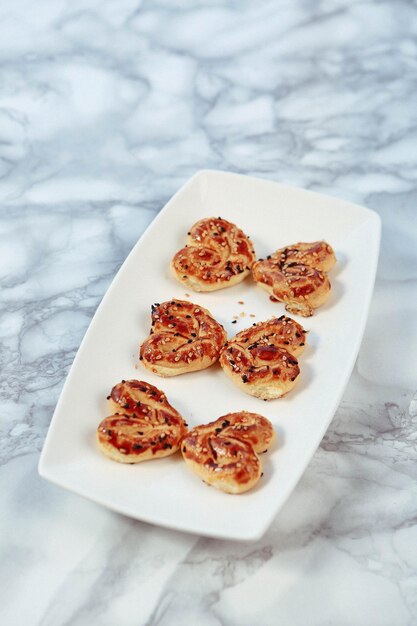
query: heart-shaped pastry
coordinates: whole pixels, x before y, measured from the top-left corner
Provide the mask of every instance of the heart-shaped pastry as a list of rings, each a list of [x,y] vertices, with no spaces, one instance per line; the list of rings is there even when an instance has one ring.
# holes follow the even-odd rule
[[[196,291],[212,291],[232,286],[244,280],[250,272],[255,259],[255,252],[249,238],[234,224],[224,219],[211,217],[203,219],[194,224],[188,233],[188,240],[187,245],[176,253],[171,262],[171,268],[176,278],[190,288]]]
[[[113,460],[125,463],[137,463],[142,461],[164,457],[174,454],[178,450],[182,437],[187,433],[187,425],[182,417],[169,403],[164,393],[160,390],[147,382],[135,380],[121,382],[114,386],[108,399],[112,414],[100,423],[97,430],[97,439],[99,447],[104,454]]]
[[[182,439],[181,450],[184,459],[189,469],[195,473],[206,483],[228,493],[237,494],[251,489],[258,481],[262,473],[262,466],[257,453],[266,452],[274,439],[275,435],[271,422],[264,417],[258,414],[243,411],[227,414],[208,424],[195,427]]]
[[[284,302],[287,311],[307,317],[312,315],[314,309],[324,304],[330,294],[331,286],[326,273],[332,268],[336,261],[334,252],[330,245],[323,241],[311,243],[300,243],[280,249],[265,259],[261,259],[254,264],[253,269],[254,280],[271,294],[271,300]]]
[[[149,338],[144,341],[140,348],[140,359],[143,365],[154,373],[161,376],[173,376],[207,368],[217,361],[221,350],[227,338],[224,328],[215,320],[207,309],[187,301],[174,299],[160,304],[152,305],[152,325]]]
[[[220,363],[224,371],[238,387],[247,393],[265,400],[269,400],[281,397],[287,393],[295,386],[300,372],[297,357],[304,349],[306,332],[300,324],[290,318],[284,316],[255,324],[251,327],[240,332],[225,344],[220,356]]]

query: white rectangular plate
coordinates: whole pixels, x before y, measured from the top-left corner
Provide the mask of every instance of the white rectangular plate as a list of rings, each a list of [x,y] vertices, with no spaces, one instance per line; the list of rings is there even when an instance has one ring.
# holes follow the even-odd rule
[[[363,334],[375,277],[380,239],[380,219],[373,211],[337,199],[259,179],[224,172],[200,171],[165,206],[130,253],[102,301],[78,351],[54,414],[39,463],[39,472],[44,478],[116,511],[141,520],[202,535],[242,540],[254,540],[261,537],[301,476],[330,423],[351,373]],[[237,389],[217,364],[206,370],[166,379],[155,376],[137,364],[138,345],[149,335],[151,304],[173,298],[186,299],[187,290],[170,275],[169,266],[170,258],[184,244],[189,227],[199,218],[219,215],[235,223],[251,237],[258,257],[263,257],[280,247],[297,242],[324,239],[334,247],[339,262],[329,275],[333,288],[328,302],[309,319],[294,316],[309,331],[307,348],[300,358],[301,377],[297,387],[284,398],[266,403]],[[239,496],[231,496],[206,486],[186,468],[179,454],[165,459],[133,465],[118,464],[103,456],[96,446],[95,433],[98,424],[107,414],[106,397],[114,383],[131,378],[143,379],[164,390],[170,402],[184,417],[190,426],[211,421],[229,412],[243,410],[258,412],[269,418],[275,426],[281,444],[263,456],[264,475],[255,489]],[[255,285],[250,278],[238,286],[210,293],[191,293],[189,299],[209,309],[231,336],[253,323],[284,313],[284,305],[270,301],[266,292]],[[233,318],[242,312],[246,314],[232,325]]]

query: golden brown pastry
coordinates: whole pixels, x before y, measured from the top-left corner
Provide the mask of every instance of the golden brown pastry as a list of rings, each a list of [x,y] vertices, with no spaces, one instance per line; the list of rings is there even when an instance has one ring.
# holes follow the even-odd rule
[[[249,238],[234,224],[224,219],[212,217],[203,219],[194,224],[188,234],[188,244],[176,253],[171,262],[171,268],[176,278],[190,288],[196,291],[211,291],[229,287],[244,280],[250,272],[255,259],[255,252]]]
[[[269,400],[281,397],[287,393],[296,385],[300,371],[296,357],[304,350],[306,332],[300,324],[284,315],[279,318],[274,318],[265,322],[261,322],[239,333],[225,344],[220,356],[220,363],[224,371],[238,387],[247,393],[265,400]]]
[[[174,454],[178,450],[182,437],[187,433],[187,425],[182,417],[169,403],[164,393],[160,390],[147,382],[135,380],[128,380],[114,386],[108,399],[112,414],[100,423],[97,430],[97,440],[99,447],[104,454],[113,460],[125,463],[137,463],[142,461],[164,457]]]
[[[237,494],[251,489],[258,481],[262,473],[262,466],[257,453],[266,452],[274,439],[275,435],[271,422],[264,417],[258,414],[242,411],[225,415],[206,425],[197,426],[185,436],[181,444],[181,451],[188,468],[195,473],[206,483],[228,493]]]
[[[161,376],[173,376],[206,368],[212,365],[218,358],[221,350],[227,338],[224,328],[211,315],[209,311],[198,305],[185,301],[174,299],[160,304],[152,305],[152,325],[150,337],[140,346],[140,359],[143,365],[154,373]]]
[[[271,294],[271,299],[284,302],[287,311],[307,317],[312,315],[314,309],[324,304],[330,294],[331,286],[326,273],[332,268],[336,261],[334,252],[330,245],[323,241],[311,243],[300,243],[280,249],[265,259],[257,261],[253,267],[253,274],[254,280]]]

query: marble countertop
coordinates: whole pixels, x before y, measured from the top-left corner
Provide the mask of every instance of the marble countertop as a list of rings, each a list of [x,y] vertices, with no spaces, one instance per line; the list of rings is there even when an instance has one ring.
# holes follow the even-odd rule
[[[0,530],[0,622],[3,626],[130,625],[269,626],[410,626],[417,623],[417,349],[417,219],[417,109],[414,102],[417,76],[417,7],[407,0],[260,2],[216,0],[212,2],[117,0],[45,0],[38,2],[7,0],[0,9],[0,198],[1,349]],[[260,542],[245,544],[211,540],[157,528],[120,516],[49,484],[37,475],[37,463],[53,410],[74,355],[103,294],[134,243],[174,191],[199,168],[215,168],[246,173],[323,192],[369,206],[381,215],[383,226],[381,256],[369,320],[354,372],[331,426],[292,496]]]

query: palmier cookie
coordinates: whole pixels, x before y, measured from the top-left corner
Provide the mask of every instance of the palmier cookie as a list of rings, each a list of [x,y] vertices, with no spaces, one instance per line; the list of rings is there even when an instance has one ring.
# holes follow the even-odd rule
[[[250,272],[255,259],[255,252],[249,238],[234,224],[224,219],[212,217],[201,220],[194,224],[188,233],[188,240],[187,245],[176,253],[171,262],[171,268],[176,278],[190,288],[196,291],[212,291],[232,286],[244,280]]]
[[[257,261],[253,267],[253,276],[256,282],[270,293],[272,300],[284,302],[287,311],[307,317],[313,315],[313,310],[324,304],[330,294],[331,286],[326,273],[332,268],[336,261],[334,252],[330,245],[325,242],[321,241],[312,243],[300,243],[280,249],[266,259]]]
[[[304,350],[305,342],[305,331],[302,326],[290,318],[285,316],[258,323],[247,329],[240,332],[225,345],[220,356],[220,363],[224,371],[238,387],[247,393],[265,400],[270,400],[284,396],[296,385],[300,371],[296,357]]]
[[[206,425],[197,426],[184,437],[181,444],[181,451],[188,468],[195,473],[206,483],[228,493],[237,494],[251,489],[258,481],[262,473],[262,466],[257,453],[266,452],[274,439],[275,435],[272,424],[264,416],[243,411],[235,413],[230,413]]]
[[[113,414],[103,420],[99,425],[97,431],[97,439],[99,447],[103,453],[113,460],[125,463],[136,463],[147,460],[160,458],[174,454],[178,450],[182,437],[187,433],[187,425],[182,417],[169,403],[164,393],[160,390],[147,382],[135,380],[128,380],[114,386],[108,398],[110,408]]]
[[[140,359],[143,365],[154,373],[161,376],[173,376],[207,368],[217,361],[221,350],[227,338],[224,328],[211,315],[209,311],[198,305],[185,301],[174,299],[163,303],[152,305],[152,325],[149,338],[144,341],[140,348]]]

